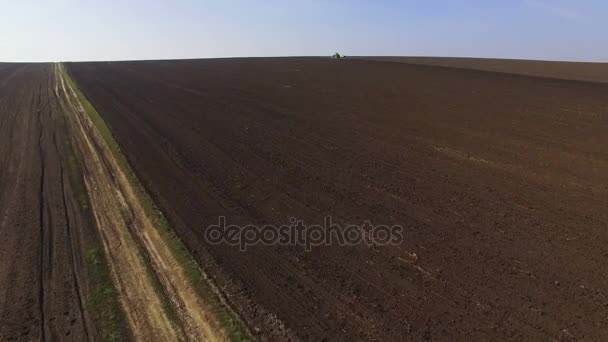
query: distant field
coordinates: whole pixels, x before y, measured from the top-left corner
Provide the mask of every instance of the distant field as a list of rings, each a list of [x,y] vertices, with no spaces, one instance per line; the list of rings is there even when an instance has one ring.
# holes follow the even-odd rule
[[[553,61],[520,60],[508,59],[463,58],[437,57],[365,57],[363,58],[381,61],[440,66],[498,72],[554,78],[573,80],[608,83],[608,63],[557,62]]]

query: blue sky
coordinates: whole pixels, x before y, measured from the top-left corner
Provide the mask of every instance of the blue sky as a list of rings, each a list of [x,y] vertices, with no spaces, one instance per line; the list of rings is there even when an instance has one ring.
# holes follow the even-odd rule
[[[443,0],[257,0],[198,0],[6,0],[2,5],[2,16],[0,20],[0,61],[50,61],[194,58],[240,56],[328,55],[337,51],[349,55],[409,55],[464,56],[593,61],[608,61],[608,1],[598,0]]]

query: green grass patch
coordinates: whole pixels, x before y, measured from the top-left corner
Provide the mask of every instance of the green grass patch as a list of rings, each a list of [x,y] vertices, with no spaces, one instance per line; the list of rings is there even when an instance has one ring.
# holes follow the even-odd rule
[[[156,205],[135,174],[106,122],[82,92],[63,65],[61,65],[61,72],[76,94],[80,102],[109,147],[115,159],[127,177],[135,192],[146,214],[159,229],[159,233],[178,261],[184,268],[189,282],[204,301],[231,341],[253,341],[253,339],[234,313],[222,303],[192,256],[170,225],[162,212]]]
[[[93,313],[95,325],[98,333],[99,340],[104,341],[120,341],[131,340],[131,336],[125,315],[122,307],[118,299],[118,294],[111,278],[110,271],[105,259],[104,251],[98,247],[90,247],[86,252],[85,258],[88,273],[91,279],[97,283],[92,287],[89,296],[89,307]]]

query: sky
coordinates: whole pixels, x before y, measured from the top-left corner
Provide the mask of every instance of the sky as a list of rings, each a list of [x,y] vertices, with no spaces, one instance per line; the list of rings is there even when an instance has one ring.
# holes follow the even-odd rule
[[[457,56],[586,61],[608,61],[608,1],[602,0],[313,0],[107,0],[0,0],[0,61],[78,61],[201,58],[244,56],[283,56],[328,55],[338,52],[347,55]]]

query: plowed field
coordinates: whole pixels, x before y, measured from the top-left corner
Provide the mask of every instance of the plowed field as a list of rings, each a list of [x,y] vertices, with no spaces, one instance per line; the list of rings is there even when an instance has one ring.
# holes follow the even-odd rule
[[[15,64],[0,66],[0,203],[0,231],[2,235],[0,246],[0,341],[45,340],[88,340],[94,330],[84,301],[92,285],[87,276],[84,264],[85,241],[95,240],[95,228],[90,223],[90,217],[78,201],[83,196],[75,186],[72,156],[66,122],[53,91],[54,75],[52,65]]]
[[[608,214],[608,85],[604,84],[375,61],[291,58],[287,59],[241,59],[69,64],[69,71],[93,105],[105,119],[133,169],[183,241],[259,339],[346,340],[608,340],[608,303],[607,292]],[[40,282],[52,282],[40,268],[50,257],[38,230],[44,199],[52,195],[52,175],[57,158],[40,156],[35,148],[23,149],[17,144],[52,144],[52,132],[39,132],[37,120],[50,120],[50,113],[39,118],[29,112],[29,120],[2,121],[2,140],[21,129],[19,142],[2,145],[4,158],[12,158],[12,172],[20,176],[20,165],[34,165],[14,183],[2,178],[2,196],[14,196],[7,220],[18,220],[31,229],[28,234],[14,234],[0,248],[15,257],[0,259],[2,274],[21,258],[34,267],[12,271],[33,289],[21,302],[31,306],[32,324],[41,321]],[[257,245],[243,252],[232,246],[208,244],[203,231],[224,215],[231,224],[284,224],[293,216],[310,224],[322,222],[328,214],[341,223],[401,224],[405,229],[404,242],[397,246],[321,246],[308,252],[302,247]],[[29,76],[20,83],[13,82],[13,92],[23,92],[27,97],[6,97],[2,103],[26,109],[43,104],[30,82],[45,82]],[[34,207],[15,207],[22,195],[42,198]],[[11,68],[0,69],[5,79],[12,76]]]

